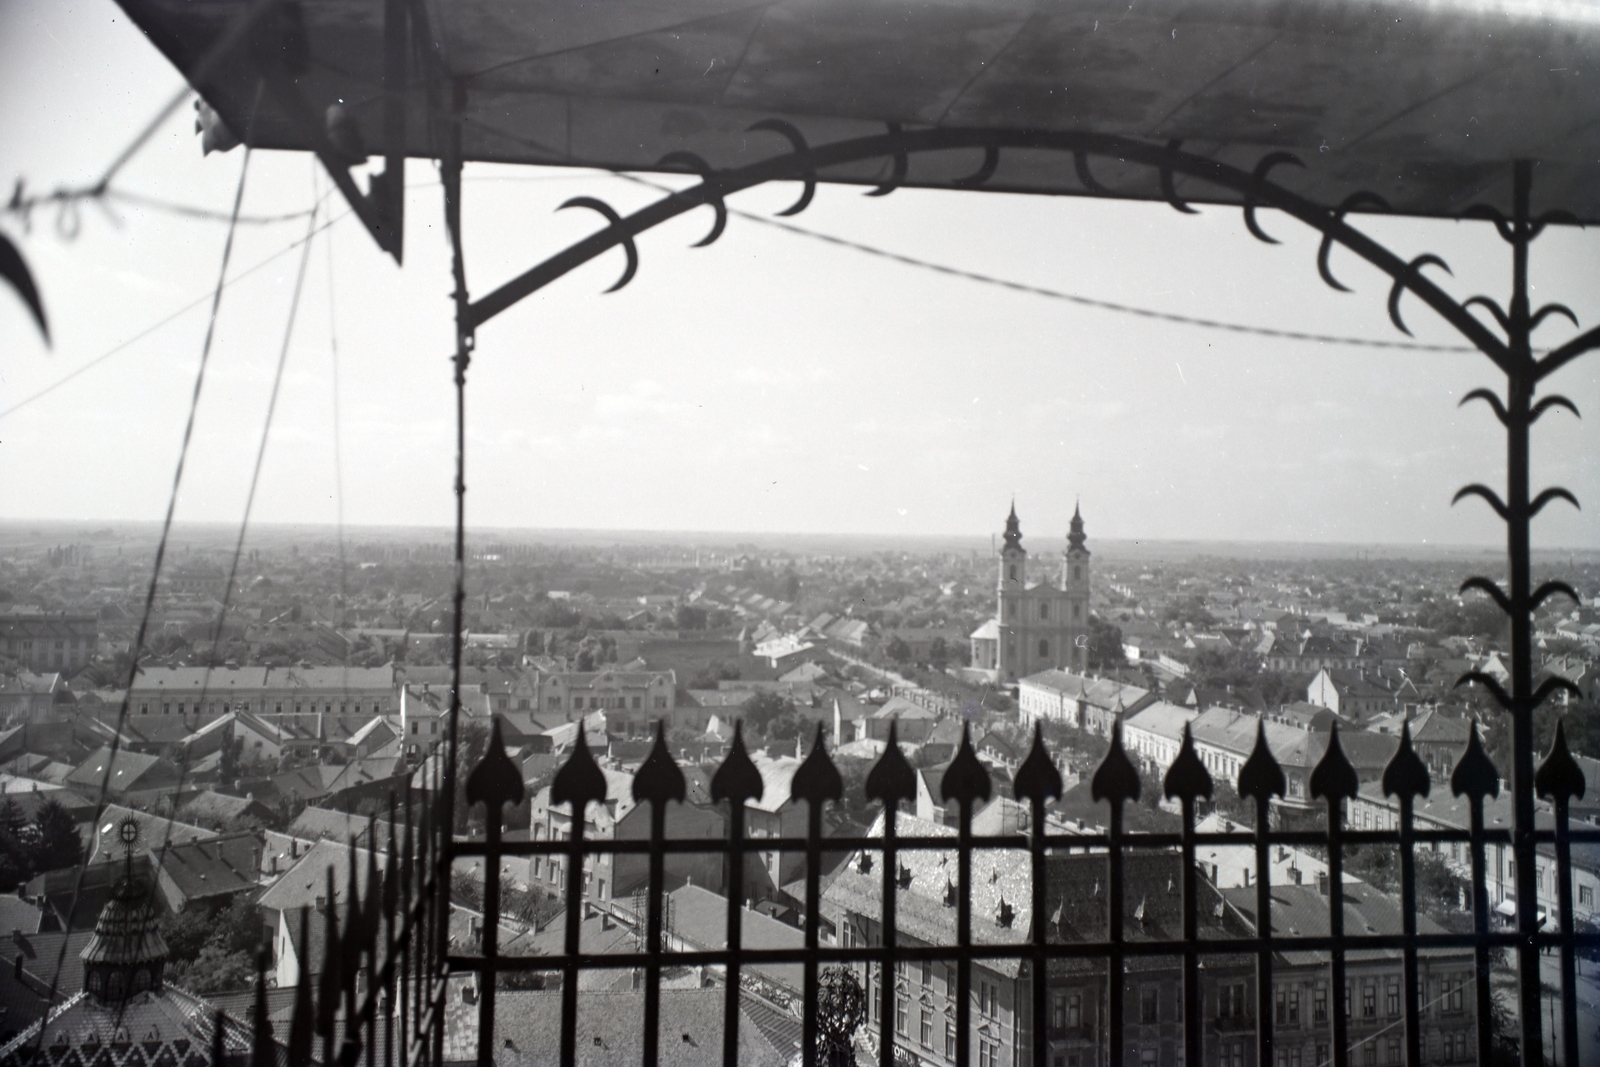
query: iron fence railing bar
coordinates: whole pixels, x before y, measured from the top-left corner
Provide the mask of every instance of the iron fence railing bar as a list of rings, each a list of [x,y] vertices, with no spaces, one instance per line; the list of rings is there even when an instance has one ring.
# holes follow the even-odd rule
[[[943,774],[941,782],[941,798],[947,803],[954,801],[958,806],[957,847],[957,946],[972,945],[972,894],[971,889],[972,823],[974,801],[990,797],[990,781],[987,772],[978,761],[971,745],[969,724],[963,724],[962,742],[954,758]],[[956,1044],[956,1062],[959,1067],[968,1067],[971,1062],[970,1035],[972,960],[970,953],[962,953],[957,957]],[[1016,1012],[1020,1013],[1022,1005],[1015,1005]]]
[[[828,757],[824,745],[824,727],[819,722],[811,750],[791,779],[790,800],[807,804],[807,817],[804,937],[806,955],[803,965],[802,1067],[818,1067],[818,949],[820,941],[820,895],[823,805],[829,801],[839,802],[843,794],[843,782],[837,768]]]
[[[726,868],[726,927],[725,942],[729,957],[724,976],[725,998],[723,1037],[723,1057],[725,1067],[738,1067],[738,1048],[740,980],[739,955],[742,944],[742,912],[745,852],[745,819],[747,803],[764,796],[764,784],[760,774],[749,758],[742,739],[742,720],[735,724],[731,750],[711,780],[710,793],[713,803],[728,802],[728,852]]]
[[[1197,1065],[1203,1063],[1198,949],[1199,937],[1195,833],[1196,803],[1200,797],[1211,798],[1213,791],[1212,778],[1194,750],[1190,727],[1185,723],[1180,747],[1164,778],[1163,791],[1166,798],[1180,800],[1183,831],[1181,851],[1180,875],[1183,937],[1186,947],[1183,957],[1182,1009],[1185,1063]],[[1258,873],[1265,876],[1269,869]]]
[[[1140,799],[1141,782],[1122,745],[1120,716],[1113,724],[1109,750],[1091,780],[1091,798],[1097,802],[1109,802],[1107,857],[1108,878],[1107,913],[1108,948],[1107,953],[1108,1067],[1122,1067],[1124,1055],[1124,959],[1127,947],[1124,936],[1124,844],[1122,826],[1124,804]],[[1177,953],[1183,952],[1183,942],[1178,942]]]
[[[665,838],[666,805],[670,802],[682,803],[686,796],[686,783],[667,746],[664,720],[658,720],[655,743],[634,777],[633,792],[636,803],[650,803],[649,839],[655,849],[649,854],[647,886],[644,997],[643,1067],[656,1067],[659,1059],[660,1019],[660,981],[664,954],[663,903],[665,891],[665,853],[660,847]],[[577,879],[580,872],[572,871],[568,878]]]
[[[1346,934],[1340,940],[1330,936],[1298,936],[1203,938],[1195,946],[1199,958],[1257,953],[1267,945],[1277,952],[1330,952],[1338,945],[1351,952],[1391,953],[1403,950],[1408,942],[1404,934]],[[1115,950],[1128,957],[1183,957],[1189,944],[1181,939],[1125,940],[1119,943],[1108,941],[1049,942],[1043,949],[1047,960],[1108,958]],[[567,955],[501,955],[496,963],[499,970],[559,970],[572,960],[582,969],[625,969],[645,966],[651,955],[641,952],[610,952]],[[896,958],[908,962],[946,960],[965,953],[970,959],[1027,960],[1037,951],[1030,939],[1010,943],[978,942],[964,950],[958,945],[899,946]],[[1471,933],[1418,934],[1414,942],[1421,953],[1472,949],[1480,943],[1491,948],[1519,945],[1523,934],[1511,930],[1487,933],[1482,939]],[[845,947],[821,945],[813,955],[821,962],[849,963],[882,962],[882,946]],[[738,957],[742,965],[803,963],[808,950],[798,948],[743,948]],[[688,950],[661,953],[662,959],[681,966],[725,966],[731,955],[725,950]],[[475,954],[453,954],[446,958],[454,971],[478,971],[483,957]],[[1559,932],[1537,934],[1536,943],[1541,949],[1554,949],[1566,942]],[[1579,949],[1600,948],[1600,934],[1576,934],[1571,940]]]
[[[1061,798],[1064,784],[1060,773],[1050,759],[1043,740],[1041,723],[1035,722],[1033,743],[1027,756],[1019,766],[1013,782],[1013,794],[1016,800],[1030,802],[1031,901],[1033,954],[1029,966],[1031,1001],[1029,1024],[1033,1067],[1048,1067],[1048,1047],[1046,1020],[1048,974],[1046,950],[1049,930],[1045,916],[1048,905],[1046,827],[1045,811],[1047,800]]]
[[[1510,829],[1487,828],[1475,839],[1469,829],[1418,829],[1411,833],[1413,843],[1430,845],[1478,841],[1510,848],[1514,837]],[[1110,835],[1099,834],[1045,834],[1043,840],[1046,851],[1108,851]],[[588,854],[648,854],[656,850],[647,839],[596,839],[585,844]],[[500,851],[501,856],[533,856],[560,855],[568,851],[564,841],[503,841]],[[1180,848],[1185,840],[1182,833],[1154,833],[1126,830],[1119,838],[1130,848]],[[659,850],[669,854],[728,854],[727,842],[703,839],[667,839]],[[1346,828],[1341,835],[1346,846],[1400,845],[1399,830],[1363,830]],[[881,849],[881,838],[854,836],[824,836],[820,839],[825,852],[850,852]],[[1274,830],[1267,835],[1270,845],[1326,847],[1326,833]],[[1248,832],[1195,832],[1195,846],[1222,845],[1256,846],[1258,835]],[[1006,848],[1027,851],[1033,846],[1029,835],[973,835],[972,844],[977,849]],[[896,844],[899,851],[950,851],[954,838],[928,837],[901,837]],[[805,837],[762,838],[763,851],[805,852],[809,846]],[[459,858],[483,856],[486,852],[484,841],[458,841],[453,853]],[[1566,838],[1569,843],[1600,843],[1600,829],[1570,828]],[[1554,829],[1536,831],[1532,836],[1536,843],[1554,845],[1557,835]]]
[[[898,942],[896,910],[898,866],[897,843],[897,822],[899,803],[916,797],[916,779],[898,744],[897,721],[891,720],[885,750],[866,776],[864,792],[868,800],[878,800],[882,804],[883,837],[870,840],[869,849],[881,849],[880,943],[877,955],[879,969],[877,993],[879,997],[879,1055],[881,1067],[892,1067],[894,1018],[894,966],[897,958]]]
[[[1583,797],[1586,785],[1582,772],[1568,750],[1563,724],[1558,720],[1551,750],[1538,769],[1535,780],[1535,787],[1539,795],[1552,798],[1555,810],[1556,856],[1556,872],[1571,871],[1571,853],[1567,835],[1570,799]],[[1562,1031],[1560,1036],[1564,1063],[1570,1067],[1578,1065],[1578,1048],[1575,949],[1574,938],[1565,935],[1560,945]],[[1569,936],[1573,928],[1572,879],[1558,875],[1558,919],[1560,932]]]
[[[1401,741],[1382,778],[1384,794],[1397,797],[1400,809],[1401,922],[1406,944],[1402,951],[1402,994],[1405,1019],[1405,1051],[1407,1067],[1422,1067],[1422,1056],[1419,977],[1418,972],[1416,867],[1412,835],[1415,798],[1429,795],[1431,784],[1427,769],[1412,747],[1409,722],[1402,726]]]
[[[1257,1064],[1261,1067],[1272,1067],[1273,1033],[1268,1021],[1272,1007],[1273,963],[1271,908],[1270,820],[1272,799],[1283,795],[1287,787],[1286,775],[1271,752],[1266,737],[1264,721],[1258,721],[1257,737],[1252,752],[1241,768],[1237,784],[1238,795],[1255,801],[1255,830],[1256,912],[1254,922],[1259,946],[1256,953],[1256,1017],[1261,1023],[1256,1027],[1257,1043]]]
[[[1469,844],[1471,875],[1474,940],[1476,1030],[1479,1065],[1492,1063],[1492,1038],[1490,949],[1494,942],[1490,940],[1488,915],[1490,908],[1486,875],[1486,849],[1484,839],[1484,798],[1500,796],[1499,772],[1482,748],[1476,723],[1470,727],[1467,745],[1451,774],[1451,791],[1455,797],[1467,797],[1469,810],[1469,828],[1473,838]]]
[[[1312,773],[1309,783],[1312,796],[1326,801],[1328,825],[1327,834],[1331,970],[1331,985],[1335,996],[1341,999],[1341,1008],[1333,1013],[1332,1025],[1335,1067],[1347,1067],[1347,1022],[1349,1010],[1345,966],[1344,897],[1343,884],[1343,822],[1345,801],[1359,795],[1359,777],[1344,755],[1338,737],[1338,726],[1330,727],[1328,748]]]

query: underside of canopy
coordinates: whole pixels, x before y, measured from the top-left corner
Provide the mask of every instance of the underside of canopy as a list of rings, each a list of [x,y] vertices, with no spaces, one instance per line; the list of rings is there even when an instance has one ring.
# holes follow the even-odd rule
[[[1537,160],[1533,210],[1566,209],[1587,222],[1600,217],[1600,7],[1522,3],[1319,0],[942,0],[599,0],[407,0],[415,29],[407,81],[404,151],[410,156],[440,156],[439,122],[429,123],[427,80],[436,73],[434,119],[460,107],[464,159],[652,171],[667,152],[692,151],[717,169],[746,165],[790,147],[773,132],[749,132],[758,120],[784,118],[813,145],[885,132],[886,126],[1096,132],[1167,143],[1249,170],[1267,151],[1293,151],[1305,170],[1278,169],[1274,177],[1314,201],[1334,206],[1359,189],[1375,192],[1400,214],[1453,217],[1476,202],[1510,211],[1510,160]],[[256,70],[265,55],[281,58],[314,115],[342,100],[374,155],[384,152],[384,1],[290,0],[227,60],[196,76],[202,55],[249,5],[242,0],[120,0],[122,6],[238,132],[250,127]],[[1002,152],[983,190],[1084,195],[1084,178],[1058,153],[1017,148]],[[954,188],[984,162],[981,148],[922,153],[910,161],[904,185]],[[1164,200],[1156,173],[1111,159],[1093,164],[1099,195]],[[314,145],[270,93],[253,121],[256,144],[290,150]],[[890,164],[878,159],[824,169],[821,181],[881,182]],[[1188,201],[1234,203],[1238,194],[1178,176],[1175,193]]]

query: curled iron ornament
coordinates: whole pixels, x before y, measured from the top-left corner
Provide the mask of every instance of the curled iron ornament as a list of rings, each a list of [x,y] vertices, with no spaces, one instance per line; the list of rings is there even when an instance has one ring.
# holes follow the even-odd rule
[[[587,196],[579,196],[567,200],[557,210],[577,207],[586,208],[597,212],[607,219],[611,227],[622,229],[622,220],[615,210],[599,199]],[[637,272],[639,261],[638,251],[632,235],[624,233],[623,244],[626,257],[626,266],[623,274],[605,293],[615,292],[629,284]]]
[[[1481,400],[1489,405],[1502,425],[1507,425],[1509,416],[1507,410],[1498,395],[1488,388],[1479,388],[1473,390],[1464,396],[1458,403],[1458,408],[1464,406],[1472,400]]]
[[[1452,688],[1457,688],[1469,684],[1476,684],[1486,689],[1503,710],[1513,711],[1514,705],[1511,697],[1496,678],[1481,671],[1474,670],[1465,673],[1458,678]]]
[[[788,139],[796,155],[805,155],[810,149],[804,137],[797,127],[782,119],[770,118],[754,123],[746,129],[751,132],[760,131],[769,131],[777,133]],[[792,216],[803,212],[810,204],[815,194],[817,182],[815,170],[807,167],[802,176],[804,187],[802,194],[789,208],[776,213],[778,217]]]
[[[1577,592],[1570,584],[1560,580],[1550,580],[1540,585],[1530,596],[1530,610],[1536,611],[1551,596],[1558,594],[1564,595],[1570,599],[1576,604],[1581,605],[1582,601]]]
[[[1284,152],[1272,152],[1261,159],[1254,168],[1253,176],[1257,182],[1265,182],[1271,170],[1280,165],[1291,164],[1304,169],[1304,163],[1294,153]],[[1269,244],[1277,244],[1281,243],[1261,229],[1256,217],[1256,203],[1253,190],[1246,190],[1242,208],[1245,224],[1250,233],[1259,240]]]
[[[1406,325],[1400,315],[1400,298],[1404,291],[1412,286],[1403,275],[1395,277],[1388,299],[1388,312],[1392,323],[1402,332],[1409,336],[1413,336],[1411,331]],[[1453,276],[1453,272],[1442,258],[1432,253],[1425,253],[1414,258],[1408,265],[1409,271],[1420,276],[1421,268],[1428,265],[1437,265]]]
[[[1544,320],[1552,315],[1560,315],[1568,319],[1575,328],[1582,328],[1575,313],[1566,305],[1558,303],[1551,303],[1541,307],[1531,317],[1528,328],[1530,334],[1539,327]]]
[[[1376,193],[1365,191],[1358,191],[1347,198],[1331,213],[1336,222],[1341,222],[1346,214],[1362,206],[1372,206],[1387,212],[1392,209],[1387,201]],[[1317,259],[1318,271],[1324,282],[1334,289],[1341,292],[1351,292],[1352,290],[1337,280],[1331,272],[1330,257],[1333,244],[1332,232],[1324,232],[1319,248]]]
[[[1186,214],[1198,214],[1198,210],[1190,206],[1177,195],[1172,169],[1168,166],[1164,166],[1159,169],[1160,188],[1169,205],[1179,212]],[[1167,143],[1167,151],[1174,153],[1181,151],[1182,139],[1174,138]]]
[[[713,194],[715,172],[705,160],[694,153],[680,150],[663,155],[658,166],[683,166],[702,178],[702,188],[709,193],[706,203],[715,211],[715,219],[712,229],[700,240],[689,247],[706,247],[718,240],[724,231],[728,216],[727,209],[723,197]]]
[[[1509,318],[1496,301],[1486,295],[1476,295],[1461,303],[1463,308],[1470,308],[1474,306],[1484,307],[1492,316],[1496,322],[1508,336],[1512,330],[1512,325]]]
[[[1473,576],[1464,581],[1458,591],[1458,595],[1472,589],[1478,590],[1490,596],[1505,614],[1509,615],[1513,613],[1513,608],[1509,598],[1500,587],[1489,578],[1481,576]]]
[[[1502,520],[1509,521],[1510,517],[1508,508],[1496,492],[1481,483],[1474,483],[1460,489],[1451,500],[1452,506],[1468,496],[1478,496],[1486,501]]]
[[[1544,490],[1537,495],[1529,505],[1529,518],[1535,517],[1549,503],[1558,499],[1566,500],[1573,505],[1575,509],[1581,510],[1581,506],[1575,496],[1567,489],[1560,487],[1552,487]]]
[[[1115,196],[1114,192],[1101,184],[1093,177],[1089,167],[1087,153],[1082,151],[1073,152],[1074,165],[1077,178],[1087,191],[1097,196]]]
[[[1514,243],[1516,239],[1515,232],[1510,222],[1500,210],[1489,204],[1478,203],[1470,206],[1460,213],[1459,217],[1465,219],[1478,219],[1492,222],[1502,239],[1508,243]]]
[[[953,184],[962,188],[974,189],[982,186],[993,176],[997,169],[1000,156],[1000,149],[996,146],[991,145],[986,147],[983,161],[978,170],[964,178],[956,179]]]
[[[890,179],[864,194],[870,197],[884,197],[897,190],[904,181],[908,173],[909,165],[907,153],[898,149],[893,153]],[[902,131],[902,125],[896,121],[887,123],[888,132],[891,137],[898,137]]]
[[[1559,395],[1552,395],[1543,398],[1530,410],[1529,419],[1530,424],[1534,423],[1547,411],[1553,408],[1561,408],[1569,411],[1576,417],[1581,419],[1581,414],[1578,408],[1569,398]]]

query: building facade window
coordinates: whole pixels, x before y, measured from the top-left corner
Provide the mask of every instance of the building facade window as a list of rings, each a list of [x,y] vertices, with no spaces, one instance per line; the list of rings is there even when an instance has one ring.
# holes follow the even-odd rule
[[[1147,1024],[1159,1022],[1159,989],[1155,986],[1146,986],[1141,989],[1140,1000],[1140,1022]]]
[[[933,1044],[933,1018],[932,1011],[927,1008],[922,1008],[920,1014],[919,1040],[923,1047],[931,1048]]]

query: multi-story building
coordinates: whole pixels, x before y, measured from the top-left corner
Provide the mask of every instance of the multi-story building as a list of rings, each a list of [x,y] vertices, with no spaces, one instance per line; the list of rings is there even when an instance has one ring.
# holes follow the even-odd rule
[[[9,660],[14,666],[35,672],[64,672],[69,674],[89,664],[96,654],[99,628],[97,616],[46,612],[25,609],[0,611],[0,665]]]
[[[674,671],[624,670],[609,669],[589,672],[563,671],[541,672],[536,707],[547,715],[561,715],[570,721],[592,711],[604,710],[608,732],[613,738],[639,740],[653,736],[658,719],[670,728],[675,725],[676,695],[676,676]]]
[[[1158,697],[1146,689],[1121,683],[1113,679],[1089,677],[1079,673],[1050,669],[1026,676],[1018,681],[1018,702],[1022,721],[1026,725],[1038,720],[1052,721],[1104,735],[1108,734],[1110,723],[1138,712],[1158,701]]]
[[[1058,576],[1052,581],[1028,581],[1028,553],[1023,547],[1019,521],[1013,506],[1006,522],[1003,545],[998,558],[996,616],[971,634],[971,666],[997,681],[1008,682],[1048,669],[1086,671],[1090,583],[1090,561],[1081,514],[1075,508]]]
[[[1600,915],[1600,847],[1580,842],[1571,846],[1572,901],[1575,919],[1593,924]],[[1498,921],[1505,925],[1513,924],[1516,914],[1515,862],[1510,844],[1490,842],[1485,845],[1485,880],[1491,906]],[[1429,796],[1414,799],[1413,822],[1417,829],[1470,830],[1470,800],[1436,786]],[[1399,826],[1399,806],[1396,797],[1385,796],[1379,782],[1367,782],[1349,805],[1348,821],[1352,829],[1396,830]],[[1535,874],[1538,915],[1553,929],[1558,925],[1559,884],[1552,846],[1543,844],[1537,853]],[[1491,830],[1506,830],[1514,825],[1513,805],[1508,791],[1484,799],[1484,827]],[[1471,881],[1471,854],[1465,842],[1418,844],[1438,851],[1455,872]],[[1553,815],[1547,803],[1540,801],[1535,813],[1537,830],[1553,829]]]
[[[1215,779],[1232,785],[1254,749],[1259,731],[1264,729],[1269,749],[1284,771],[1287,787],[1284,797],[1274,798],[1274,805],[1305,809],[1322,804],[1310,796],[1310,775],[1328,748],[1330,734],[1309,719],[1296,719],[1289,716],[1258,715],[1218,706],[1203,713],[1190,724],[1195,751]],[[1397,737],[1360,730],[1347,730],[1340,733],[1341,748],[1363,781],[1377,781],[1399,743]]]
[[[30,671],[20,671],[13,674],[0,673],[0,726],[7,727],[27,722],[52,721],[59,716],[61,706],[70,709],[75,700],[60,672],[34,673]]]
[[[234,711],[307,722],[317,715],[361,716],[392,714],[398,710],[393,668],[388,667],[368,668],[346,667],[142,667],[128,695],[131,715],[171,715],[196,718],[202,724]]]
[[[870,1005],[862,1036],[869,1045],[876,1045],[882,1009],[882,981],[894,983],[893,1030],[897,1049],[913,1063],[945,1066],[954,1060],[956,1048],[954,1005],[958,990],[954,963],[902,962],[894,974],[886,977],[876,965],[856,965]],[[1027,1047],[1026,1015],[1030,983],[1018,960],[987,959],[971,965],[972,1023],[971,1051],[980,1067],[1011,1067]],[[897,943],[914,948],[956,943],[956,857],[953,851],[916,850],[898,853]],[[972,932],[974,944],[1021,943],[1031,935],[1030,860],[1025,852],[995,849],[972,859]],[[848,947],[882,945],[881,854],[866,850],[851,855],[837,870],[821,897],[822,918],[832,929],[833,942]],[[895,828],[902,836],[955,836],[955,829],[901,814]],[[870,838],[883,836],[883,816],[867,831]]]

